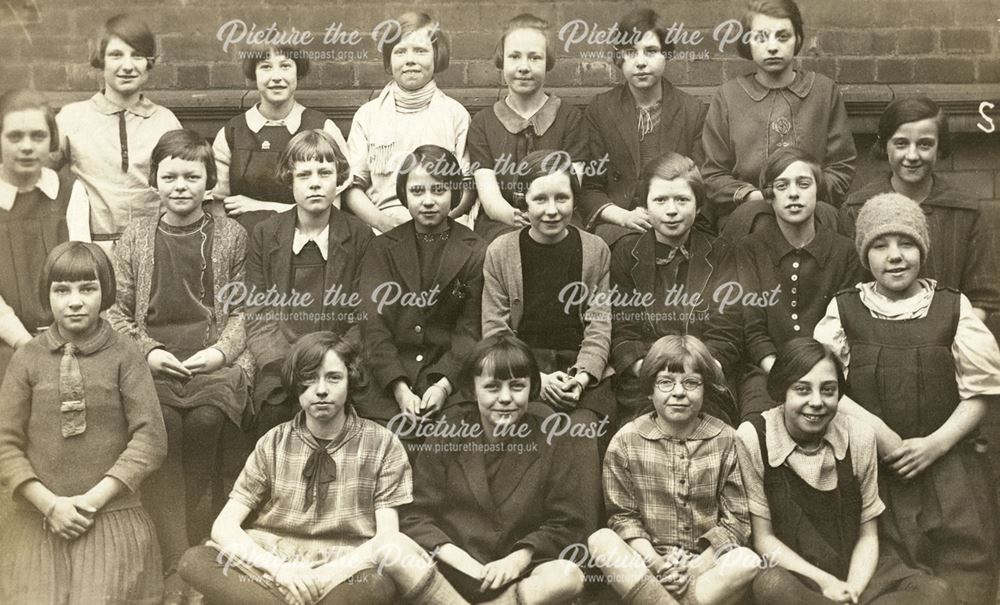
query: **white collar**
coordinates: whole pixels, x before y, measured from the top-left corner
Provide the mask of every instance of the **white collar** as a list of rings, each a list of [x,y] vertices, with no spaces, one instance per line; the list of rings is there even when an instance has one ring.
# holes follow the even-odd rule
[[[297,132],[301,124],[302,115],[305,107],[296,101],[293,106],[290,112],[284,119],[278,120],[271,120],[262,115],[259,109],[259,104],[255,104],[246,112],[245,117],[248,128],[253,132],[258,133],[265,125],[283,125],[292,136]]]
[[[295,229],[292,244],[292,250],[294,254],[298,254],[308,242],[313,241],[317,244],[322,257],[326,262],[328,255],[329,233],[329,225],[326,225],[320,233],[312,237],[305,235],[297,226]]]
[[[51,200],[55,200],[59,193],[59,179],[57,173],[53,170],[46,167],[42,167],[40,177],[34,187],[38,189]],[[0,179],[0,209],[9,211],[12,207],[18,192],[18,187]]]

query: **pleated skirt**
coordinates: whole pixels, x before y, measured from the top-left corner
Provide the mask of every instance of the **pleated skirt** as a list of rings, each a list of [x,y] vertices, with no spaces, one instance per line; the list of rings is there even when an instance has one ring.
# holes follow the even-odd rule
[[[75,541],[67,542],[43,527],[43,517],[39,513],[15,510],[0,530],[0,603],[19,603],[73,605],[109,604],[132,605],[157,605],[162,597],[162,569],[153,523],[142,506],[97,514],[93,527]]]

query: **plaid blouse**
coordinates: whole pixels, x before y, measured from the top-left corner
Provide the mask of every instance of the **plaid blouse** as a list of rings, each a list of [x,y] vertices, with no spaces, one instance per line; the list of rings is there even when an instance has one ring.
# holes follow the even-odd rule
[[[627,424],[613,437],[604,460],[603,480],[609,525],[624,541],[645,537],[661,555],[673,545],[698,553],[711,545],[717,550],[746,544],[750,533],[750,520],[747,500],[738,465],[735,431],[721,421],[702,413],[700,423],[685,440],[665,436],[655,423],[655,412],[640,417]]]
[[[398,507],[412,501],[412,473],[405,451],[397,437],[379,424],[360,418],[351,408],[342,434],[325,448],[336,465],[336,478],[327,485],[322,506],[306,507],[306,483],[303,473],[310,456],[319,446],[305,425],[303,413],[271,430],[259,440],[234,485],[230,499],[245,505],[258,514],[247,532],[266,549],[276,547],[261,534],[281,537],[281,555],[297,558],[305,553],[287,551],[301,548],[316,552],[322,550],[333,559],[376,535],[375,510]]]

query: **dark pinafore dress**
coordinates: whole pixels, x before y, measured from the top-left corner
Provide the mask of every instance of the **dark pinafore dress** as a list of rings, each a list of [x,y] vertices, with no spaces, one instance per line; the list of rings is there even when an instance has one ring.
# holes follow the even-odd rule
[[[276,170],[280,155],[293,136],[284,125],[265,125],[256,134],[248,127],[244,113],[230,120],[225,127],[225,134],[232,153],[230,167],[230,194],[247,196],[258,200],[286,204],[295,204],[291,188],[276,180]],[[312,129],[322,129],[328,117],[318,111],[307,108],[303,112],[299,128],[295,134]],[[254,225],[274,214],[268,211],[253,211],[234,218],[252,235]]]
[[[888,510],[879,518],[880,545],[894,548],[908,566],[920,567],[949,582],[961,603],[991,603],[995,602],[997,563],[997,506],[995,488],[985,452],[975,434],[945,454],[915,479],[903,482],[890,468],[880,468],[880,495]],[[851,351],[848,380],[848,394],[866,409],[883,419],[903,440],[930,435],[946,422],[960,401],[951,346],[955,339],[960,313],[960,294],[953,289],[937,288],[926,318],[897,321],[875,319],[861,301],[857,288],[844,291],[836,295],[841,319]]]
[[[41,328],[48,327],[52,321],[42,309],[38,296],[38,284],[47,255],[55,246],[68,240],[66,213],[74,181],[74,177],[59,174],[59,191],[55,200],[51,200],[37,188],[17,194],[10,210],[0,209],[0,295],[11,308],[27,330],[34,334]],[[0,383],[14,349],[0,340]]]

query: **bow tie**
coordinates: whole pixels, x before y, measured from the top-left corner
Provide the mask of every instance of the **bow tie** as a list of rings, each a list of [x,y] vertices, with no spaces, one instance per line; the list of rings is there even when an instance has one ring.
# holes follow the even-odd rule
[[[668,255],[664,258],[655,258],[655,265],[660,266],[669,265],[675,258],[679,254],[683,256],[685,260],[690,260],[690,254],[684,245],[671,249]]]

